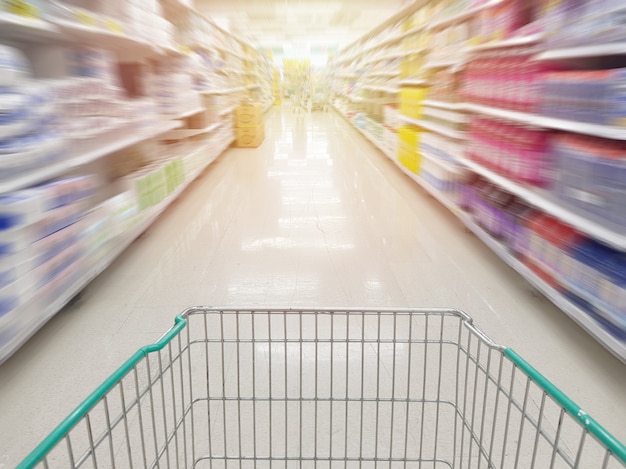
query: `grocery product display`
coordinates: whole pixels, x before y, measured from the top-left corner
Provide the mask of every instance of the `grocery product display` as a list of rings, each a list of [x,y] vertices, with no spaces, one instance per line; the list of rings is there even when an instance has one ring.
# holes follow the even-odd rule
[[[7,359],[46,322],[121,254],[210,163],[239,138],[234,123],[240,100],[267,108],[273,102],[272,71],[268,58],[245,39],[227,31],[192,8],[179,8],[171,1],[64,2],[31,0],[23,2],[0,2],[0,363]]]
[[[617,2],[514,0],[461,1],[414,2],[342,50],[332,61],[336,110],[401,169],[447,207],[504,260],[621,360],[626,361],[626,311],[620,304],[626,272],[624,222],[626,211],[624,168],[624,129],[623,91],[626,32],[618,19],[625,7]],[[390,130],[381,135],[363,122],[382,120],[387,124],[393,119],[371,103],[361,92],[375,80],[385,87],[384,107],[400,109],[397,144]]]

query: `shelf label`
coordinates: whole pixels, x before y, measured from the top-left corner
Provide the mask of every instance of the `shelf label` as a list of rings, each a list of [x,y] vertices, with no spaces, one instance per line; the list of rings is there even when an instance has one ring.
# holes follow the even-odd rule
[[[82,11],[76,11],[76,14],[78,22],[87,26],[91,27],[95,27],[97,26],[97,22],[96,18],[92,15],[86,12]]]
[[[24,17],[35,19],[40,19],[40,13],[39,8],[23,0],[9,0],[7,3],[7,10],[11,13]]]

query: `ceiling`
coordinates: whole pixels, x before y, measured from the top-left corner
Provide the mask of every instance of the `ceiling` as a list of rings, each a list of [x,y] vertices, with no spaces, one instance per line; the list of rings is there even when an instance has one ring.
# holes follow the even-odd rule
[[[213,18],[218,23],[242,34],[258,45],[276,49],[286,45],[286,50],[304,50],[312,48],[340,48],[354,40],[395,13],[406,4],[408,0],[194,0],[194,6],[202,13]]]

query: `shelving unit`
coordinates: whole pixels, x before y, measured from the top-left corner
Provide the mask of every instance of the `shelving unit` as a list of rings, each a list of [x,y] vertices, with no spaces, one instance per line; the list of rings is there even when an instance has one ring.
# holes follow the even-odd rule
[[[615,140],[626,140],[626,130],[613,126],[601,125],[555,118],[547,117],[539,115],[497,108],[476,104],[468,103],[463,107],[469,111],[493,117],[497,117],[516,122],[537,127],[566,131],[604,138]]]
[[[439,10],[433,18],[431,11],[418,15],[429,1],[413,2],[396,15],[373,29],[341,51],[332,63],[337,76],[348,75],[345,69],[354,63],[367,64],[380,61],[387,57],[399,57],[427,52],[416,70],[397,72],[395,62],[391,70],[380,69],[363,75],[356,82],[363,89],[396,94],[396,87],[368,82],[374,76],[397,78],[397,93],[401,99],[418,100],[423,108],[416,114],[417,118],[401,115],[400,119],[413,132],[431,132],[428,145],[438,142],[446,153],[455,147],[452,142],[463,143],[466,133],[455,128],[482,116],[490,117],[500,121],[521,124],[527,128],[552,130],[590,136],[613,141],[626,141],[626,130],[616,126],[595,124],[523,112],[468,102],[459,97],[451,102],[441,100],[441,96],[453,96],[453,92],[443,87],[431,95],[430,89],[442,86],[440,76],[453,76],[476,60],[485,57],[502,57],[510,49],[513,57],[519,53],[533,63],[538,61],[561,62],[560,68],[572,60],[594,59],[589,64],[609,64],[612,69],[619,63],[626,67],[626,42],[553,48],[543,41],[554,40],[549,31],[543,33],[532,27],[511,31],[508,37],[496,36],[468,37],[465,44],[451,42],[455,49],[429,45],[422,33],[445,35],[449,28],[461,25],[503,4],[503,0],[491,0],[476,7],[453,11],[454,3],[446,4],[447,10]],[[408,169],[376,139],[347,118],[347,121],[397,165],[399,169],[450,210],[498,256],[620,359],[626,363],[626,345],[606,330],[603,325],[526,266],[501,243],[493,238],[477,224],[470,215],[462,211],[443,193],[432,186],[421,176]],[[513,181],[457,153],[453,163],[423,149],[420,158],[453,173],[457,163],[466,171],[476,174],[535,208],[557,219],[581,233],[618,251],[626,252],[626,236],[623,229],[605,220],[573,210],[547,190]],[[562,288],[593,304],[597,304],[603,316],[610,316],[608,307],[595,298],[572,285],[561,284]],[[611,321],[626,330],[626,319],[613,317]],[[355,105],[352,110],[367,120],[367,112],[355,110]],[[338,91],[339,100],[352,99]],[[449,129],[442,121],[453,122]],[[575,69],[585,68],[578,61]],[[605,58],[612,58],[611,62],[601,62]],[[413,67],[416,62],[406,62]],[[402,98],[405,88],[408,94]]]
[[[399,117],[406,123],[420,127],[445,136],[453,139],[460,140],[464,138],[464,136],[462,132],[452,129],[446,127],[442,125],[424,120],[419,120],[404,116]]]
[[[237,93],[257,95],[265,88],[266,61],[249,41],[225,30],[184,3],[168,0],[142,0],[141,5],[145,20],[132,27],[117,17],[133,0],[110,10],[93,12],[76,9],[76,21],[49,15],[34,19],[0,11],[0,42],[16,47],[30,60],[37,63],[34,79],[44,84],[47,79],[71,81],[74,69],[65,63],[68,49],[79,47],[97,47],[96,53],[106,54],[106,61],[120,64],[110,68],[111,74],[117,73],[122,90],[115,99],[122,101],[130,117],[111,115],[106,124],[86,125],[80,135],[69,134],[58,140],[64,159],[51,162],[0,181],[0,194],[6,195],[67,175],[91,175],[96,193],[84,214],[85,241],[77,251],[78,258],[41,287],[20,298],[18,306],[0,313],[0,363],[6,360],[38,330],[107,267],[176,200],[195,179],[232,144],[235,138],[231,115],[238,104]],[[134,214],[114,231],[104,231],[96,237],[91,230],[101,230],[113,222],[93,224],[93,220],[105,220],[116,212],[105,207],[113,203],[122,195]],[[118,175],[109,174],[119,158],[126,161],[125,152],[150,156],[135,169],[130,166]],[[192,64],[187,60],[197,50],[221,55],[225,67],[217,68],[200,60]],[[108,100],[107,94],[83,92],[75,99]],[[183,85],[170,79],[169,69],[189,81]],[[172,84],[178,96],[170,99],[171,91],[154,88],[153,82],[162,87]],[[108,240],[98,249],[92,244],[96,238]],[[98,75],[88,75],[94,80],[109,80]],[[153,184],[157,192],[143,192]],[[107,88],[106,83],[98,81],[98,88]]]

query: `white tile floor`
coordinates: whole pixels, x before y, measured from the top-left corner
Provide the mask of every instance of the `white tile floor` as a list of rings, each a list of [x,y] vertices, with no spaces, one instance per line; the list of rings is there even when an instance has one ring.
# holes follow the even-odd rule
[[[620,439],[626,442],[626,368],[548,301],[532,295],[526,283],[464,229],[455,218],[417,186],[333,112],[298,115],[276,108],[267,115],[266,140],[259,149],[230,149],[118,260],[86,289],[77,302],[60,313],[0,369],[0,469],[12,467],[118,365],[140,346],[153,341],[171,325],[174,314],[193,304],[259,307],[267,306],[454,307],[467,311],[494,340],[514,348]]]

